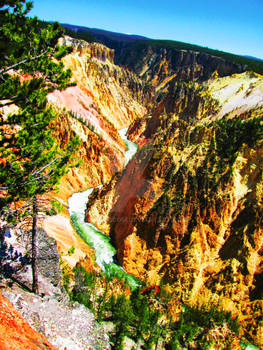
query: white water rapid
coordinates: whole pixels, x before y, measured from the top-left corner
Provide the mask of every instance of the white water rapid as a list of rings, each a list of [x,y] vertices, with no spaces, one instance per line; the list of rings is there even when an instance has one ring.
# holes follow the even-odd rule
[[[126,134],[128,129],[126,128],[119,130],[118,132],[120,136],[126,144],[127,150],[125,153],[125,166],[128,164],[129,160],[133,157],[136,152],[138,148],[138,146],[134,143],[128,140]]]

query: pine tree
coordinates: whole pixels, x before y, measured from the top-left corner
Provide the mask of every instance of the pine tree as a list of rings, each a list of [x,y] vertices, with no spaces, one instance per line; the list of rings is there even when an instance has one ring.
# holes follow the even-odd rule
[[[36,250],[36,233],[38,209],[37,197],[51,190],[58,184],[60,178],[66,173],[68,164],[79,141],[74,139],[62,150],[58,145],[55,138],[52,134],[51,121],[55,119],[57,115],[47,104],[47,95],[56,89],[61,90],[69,86],[71,74],[70,70],[64,70],[64,66],[59,60],[65,55],[70,52],[70,48],[63,47],[57,45],[58,38],[63,34],[63,29],[56,23],[49,25],[44,25],[35,18],[26,17],[32,7],[32,3],[25,0],[14,0],[0,1],[0,19],[1,23],[0,34],[0,210],[0,215],[9,221],[17,221],[21,215],[32,215],[32,255],[33,289],[37,293]],[[6,116],[3,110],[12,107],[15,112]],[[25,202],[22,206],[16,206],[19,201]]]

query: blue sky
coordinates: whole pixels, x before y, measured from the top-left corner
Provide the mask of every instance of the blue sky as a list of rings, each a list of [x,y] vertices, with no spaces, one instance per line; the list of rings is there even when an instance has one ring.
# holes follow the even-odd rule
[[[263,0],[179,0],[169,0],[165,1],[155,0],[124,0],[120,1],[108,0],[35,0],[31,15],[35,15],[44,20],[56,20],[61,22],[126,33],[137,34],[156,39],[168,39],[182,41],[234,53],[255,56],[263,59]]]

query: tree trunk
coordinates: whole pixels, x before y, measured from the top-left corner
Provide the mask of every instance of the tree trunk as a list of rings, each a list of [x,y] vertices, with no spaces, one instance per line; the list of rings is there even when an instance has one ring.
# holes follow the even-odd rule
[[[38,283],[37,264],[37,216],[37,199],[35,196],[33,199],[33,211],[32,216],[33,214],[32,230],[31,235],[32,255],[31,265],[32,269],[32,291],[36,294],[40,293],[39,292],[38,287]]]

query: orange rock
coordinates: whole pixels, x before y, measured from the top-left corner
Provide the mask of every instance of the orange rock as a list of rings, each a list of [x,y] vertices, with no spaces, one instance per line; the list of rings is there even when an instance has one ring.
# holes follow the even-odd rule
[[[29,325],[8,301],[0,294],[0,350],[37,350],[41,349],[46,350],[56,350],[56,348],[50,344],[46,338],[35,331]]]

